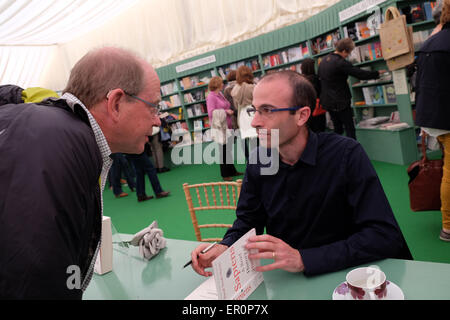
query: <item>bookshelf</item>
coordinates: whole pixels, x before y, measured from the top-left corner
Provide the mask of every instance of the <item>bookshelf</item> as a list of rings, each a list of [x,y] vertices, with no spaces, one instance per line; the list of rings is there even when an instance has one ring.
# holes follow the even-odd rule
[[[156,69],[164,87],[161,92],[163,102],[179,99],[181,108],[173,104],[166,111],[172,111],[181,118],[174,119],[173,123],[191,133],[204,132],[208,129],[206,103],[207,83],[212,76],[220,75],[226,84],[226,74],[232,69],[236,70],[240,65],[247,65],[252,69],[256,80],[264,74],[285,69],[300,71],[301,62],[307,57],[315,59],[317,65],[322,58],[333,51],[335,41],[353,34],[355,45],[361,55],[351,62],[356,66],[372,70],[388,69],[380,51],[378,31],[371,29],[374,12],[364,10],[343,21],[339,20],[339,13],[365,0],[342,0],[307,20],[231,45]],[[419,155],[417,145],[413,114],[414,101],[409,87],[407,93],[398,94],[395,90],[398,79],[390,72],[380,80],[364,82],[350,77],[349,82],[353,97],[352,105],[356,124],[357,139],[363,146],[371,159],[399,164],[408,164],[418,159]],[[369,116],[378,117],[391,117],[395,111],[401,122],[406,122],[409,127],[389,129],[359,127],[358,124]],[[426,14],[421,18],[410,19],[407,24],[413,27],[415,47],[419,48],[434,27],[434,21]],[[418,0],[386,0],[378,4],[383,19],[386,7],[395,6],[401,10],[408,6],[419,6],[426,2]],[[357,102],[365,101],[363,93],[372,92],[376,88],[383,97],[383,101],[362,105]],[[194,62],[214,55],[214,61],[179,72],[176,68],[181,65]],[[384,96],[389,90],[389,102]],[[406,81],[406,74],[399,77]]]
[[[380,80],[361,81],[353,77],[349,79],[353,98],[352,105],[356,127],[356,135],[358,140],[363,146],[371,159],[401,164],[408,164],[417,159],[419,154],[417,146],[417,130],[414,123],[410,92],[410,87],[407,92],[397,93],[395,88],[399,85],[393,77],[392,71],[381,76]],[[373,19],[373,13],[367,13],[344,22],[342,28],[353,35],[356,48],[351,58],[354,65],[368,70],[388,70],[380,49],[380,57],[376,51],[379,44],[379,36],[376,29],[370,30],[372,25],[368,23],[366,19]],[[413,31],[416,35],[414,39],[415,47],[419,47],[429,34],[428,30],[434,28],[434,21],[429,19],[424,16],[422,21],[409,21],[409,25],[413,27]],[[399,1],[388,4],[396,6],[401,11],[407,6],[421,6],[425,1]],[[386,130],[390,123],[376,123],[375,119],[383,120],[383,118],[391,120],[395,118],[404,124],[399,125],[395,124],[390,130]],[[384,16],[385,6],[380,11],[380,15],[375,21],[375,26]],[[407,79],[405,74],[400,77],[401,81]],[[393,72],[402,72],[402,70]]]

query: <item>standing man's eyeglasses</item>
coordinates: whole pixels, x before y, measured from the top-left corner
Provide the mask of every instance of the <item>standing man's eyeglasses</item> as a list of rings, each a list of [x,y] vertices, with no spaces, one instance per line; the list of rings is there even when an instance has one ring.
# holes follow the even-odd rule
[[[135,95],[133,95],[125,91],[124,92],[126,95],[138,100],[146,104],[151,107],[152,107],[151,110],[153,116],[159,116],[160,114],[160,109],[159,105],[152,103],[141,98]]]
[[[295,111],[305,106],[299,106],[284,108],[276,108],[268,106],[263,106],[257,109],[253,106],[246,110],[249,116],[253,117],[257,111],[261,116],[269,116],[271,113],[283,111]]]

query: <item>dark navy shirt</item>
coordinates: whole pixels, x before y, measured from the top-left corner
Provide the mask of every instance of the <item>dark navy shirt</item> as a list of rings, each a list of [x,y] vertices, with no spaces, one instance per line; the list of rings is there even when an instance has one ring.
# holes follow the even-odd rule
[[[248,164],[236,212],[237,218],[225,235],[222,243],[229,246],[237,240],[249,230],[255,226],[257,234],[262,234],[266,228],[266,233],[281,239],[300,252],[305,268],[305,276],[335,271],[388,257],[393,258],[412,259],[411,255],[374,169],[362,147],[357,141],[332,133],[314,133],[309,130],[309,137],[305,149],[297,163],[292,166],[279,161],[279,171],[274,175],[261,175],[262,163]]]

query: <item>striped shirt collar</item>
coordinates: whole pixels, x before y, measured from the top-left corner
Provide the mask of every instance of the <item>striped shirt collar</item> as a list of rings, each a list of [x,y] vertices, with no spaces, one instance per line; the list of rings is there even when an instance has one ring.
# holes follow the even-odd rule
[[[104,135],[100,127],[95,119],[84,104],[75,96],[73,94],[66,92],[61,98],[66,100],[69,106],[74,110],[76,104],[80,105],[86,113],[87,115],[92,129],[103,160],[104,166],[110,166],[112,162],[111,157],[110,159],[111,152],[110,148]],[[102,183],[103,186],[103,180]]]

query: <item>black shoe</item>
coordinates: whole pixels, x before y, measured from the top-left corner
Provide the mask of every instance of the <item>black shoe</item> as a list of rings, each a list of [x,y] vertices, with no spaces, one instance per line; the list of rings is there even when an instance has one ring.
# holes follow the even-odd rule
[[[140,202],[149,200],[155,197],[151,196],[143,195],[145,196],[138,196],[138,197],[137,201]]]
[[[136,190],[132,187],[130,187],[130,190],[133,192]]]
[[[159,173],[163,173],[169,171],[170,171],[170,169],[165,167],[161,168],[158,168],[157,171]]]

